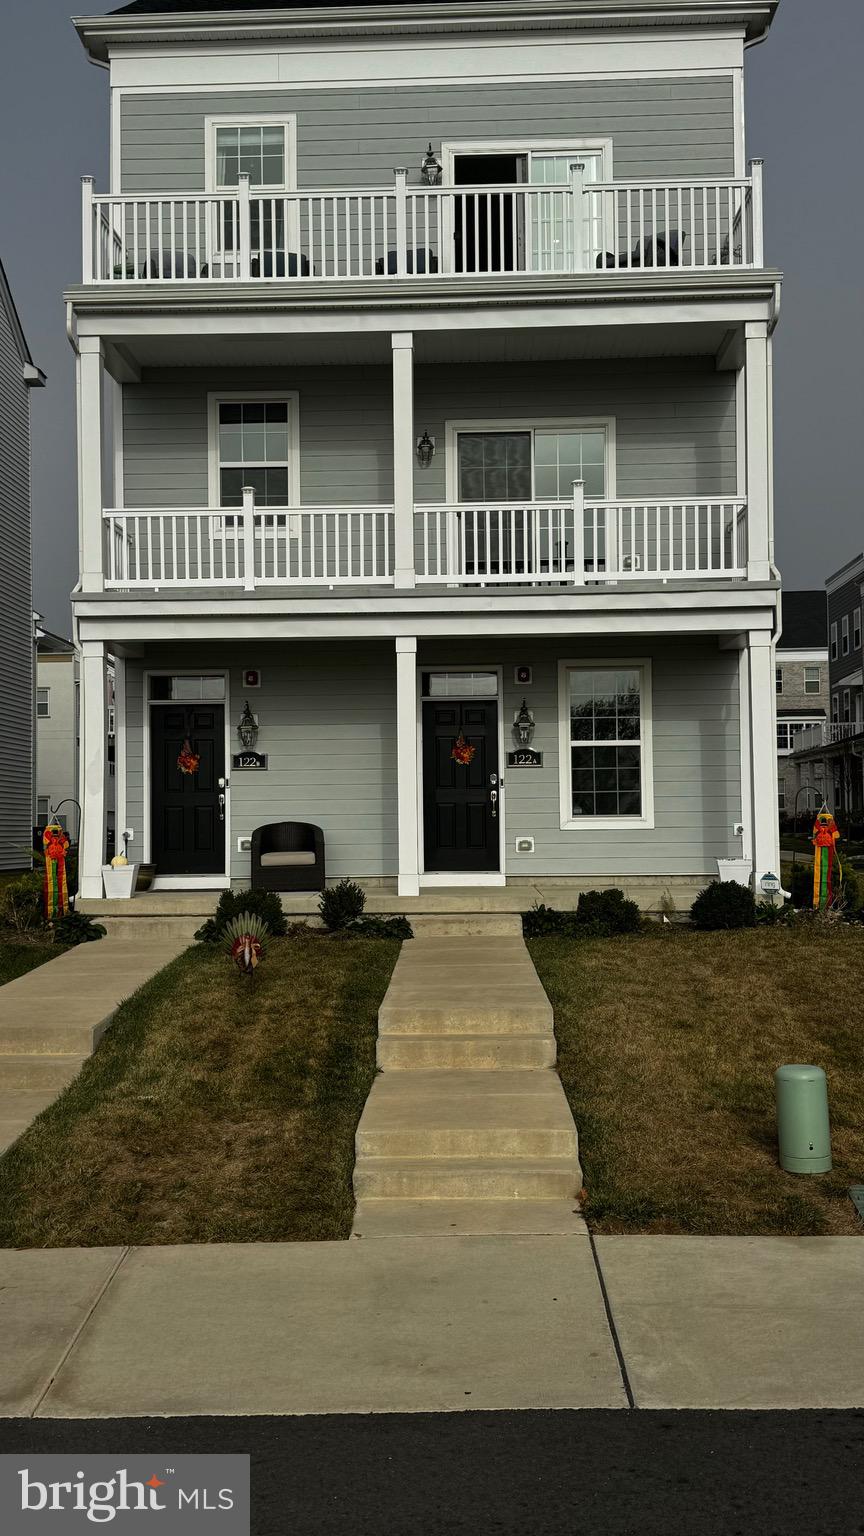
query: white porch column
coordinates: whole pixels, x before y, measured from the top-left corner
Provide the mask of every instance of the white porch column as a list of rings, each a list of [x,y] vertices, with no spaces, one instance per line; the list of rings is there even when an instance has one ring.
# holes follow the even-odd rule
[[[754,885],[757,901],[760,897],[760,882],[763,875],[769,872],[779,876],[778,778],[777,770],[775,652],[772,635],[767,631],[748,631],[747,648],[749,676],[752,838]]]
[[[76,370],[78,422],[79,480],[79,567],[82,591],[102,591],[104,586],[103,554],[102,393],[103,363],[103,347],[100,337],[84,336],[79,339],[79,353]]]
[[[104,642],[86,641],[81,643],[80,678],[80,795],[82,810],[82,821],[79,842],[79,891],[86,898],[102,898],[102,866],[105,854],[106,823],[107,735],[106,658]]]
[[[396,587],[413,588],[416,583],[414,545],[414,472],[413,333],[392,333],[393,383],[393,460],[395,523],[394,580]]]
[[[745,327],[746,455],[747,485],[748,579],[758,581],[769,580],[773,544],[772,473],[772,446],[771,355],[772,343],[766,322],[748,322]]]
[[[419,895],[418,769],[416,660],[417,656],[417,640],[415,636],[396,637],[397,757],[398,880],[398,894],[404,896]]]

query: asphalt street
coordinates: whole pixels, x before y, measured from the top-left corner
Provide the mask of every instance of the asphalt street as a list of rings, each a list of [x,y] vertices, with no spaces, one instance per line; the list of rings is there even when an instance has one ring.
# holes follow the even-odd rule
[[[864,1411],[730,1412],[583,1411],[344,1416],[0,1421],[0,1449],[4,1452],[248,1452],[252,1459],[252,1532],[259,1536],[430,1536],[465,1532],[477,1536],[727,1536],[856,1536],[864,1531]]]

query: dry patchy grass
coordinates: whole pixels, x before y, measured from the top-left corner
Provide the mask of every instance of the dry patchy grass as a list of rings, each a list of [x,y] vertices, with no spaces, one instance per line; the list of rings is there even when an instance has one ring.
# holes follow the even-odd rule
[[[706,1234],[860,1234],[861,1228],[846,1190],[864,1177],[864,928],[839,927],[833,930],[779,929],[706,934],[657,928],[636,936],[602,941],[532,940],[529,947],[554,1008],[560,1072],[578,1126],[588,1197],[586,1214],[597,1232],[682,1232]],[[827,1070],[835,1170],[817,1178],[783,1173],[777,1162],[773,1073],[781,1063],[814,1062]]]
[[[353,1213],[352,1178],[355,1127],[374,1078],[377,1012],[399,950],[396,942],[301,937],[271,941],[253,986],[238,976],[224,952],[203,946],[188,950],[129,999],[78,1078],[0,1160],[0,1245],[16,1247],[347,1238]]]

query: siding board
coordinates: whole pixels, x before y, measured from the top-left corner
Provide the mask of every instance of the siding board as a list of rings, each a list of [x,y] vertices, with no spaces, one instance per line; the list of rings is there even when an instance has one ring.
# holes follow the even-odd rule
[[[34,722],[30,497],[30,435],[28,391],[22,376],[22,361],[5,305],[0,295],[0,700],[0,870],[21,869],[28,865],[33,814],[33,744]]]

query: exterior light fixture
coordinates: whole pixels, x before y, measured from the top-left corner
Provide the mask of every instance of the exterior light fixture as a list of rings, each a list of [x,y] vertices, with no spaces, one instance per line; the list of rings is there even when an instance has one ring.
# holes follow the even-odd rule
[[[430,466],[436,450],[436,440],[425,431],[416,441],[416,455],[418,464],[424,469]]]
[[[514,730],[520,747],[529,747],[533,737],[535,726],[534,718],[529,709],[524,698],[514,722]]]
[[[252,751],[256,743],[259,729],[254,716],[251,711],[247,699],[245,703],[244,710],[237,728],[239,738],[245,750]]]
[[[430,186],[440,185],[442,178],[442,164],[435,154],[430,140],[424,159],[421,164],[421,178],[424,184]]]

